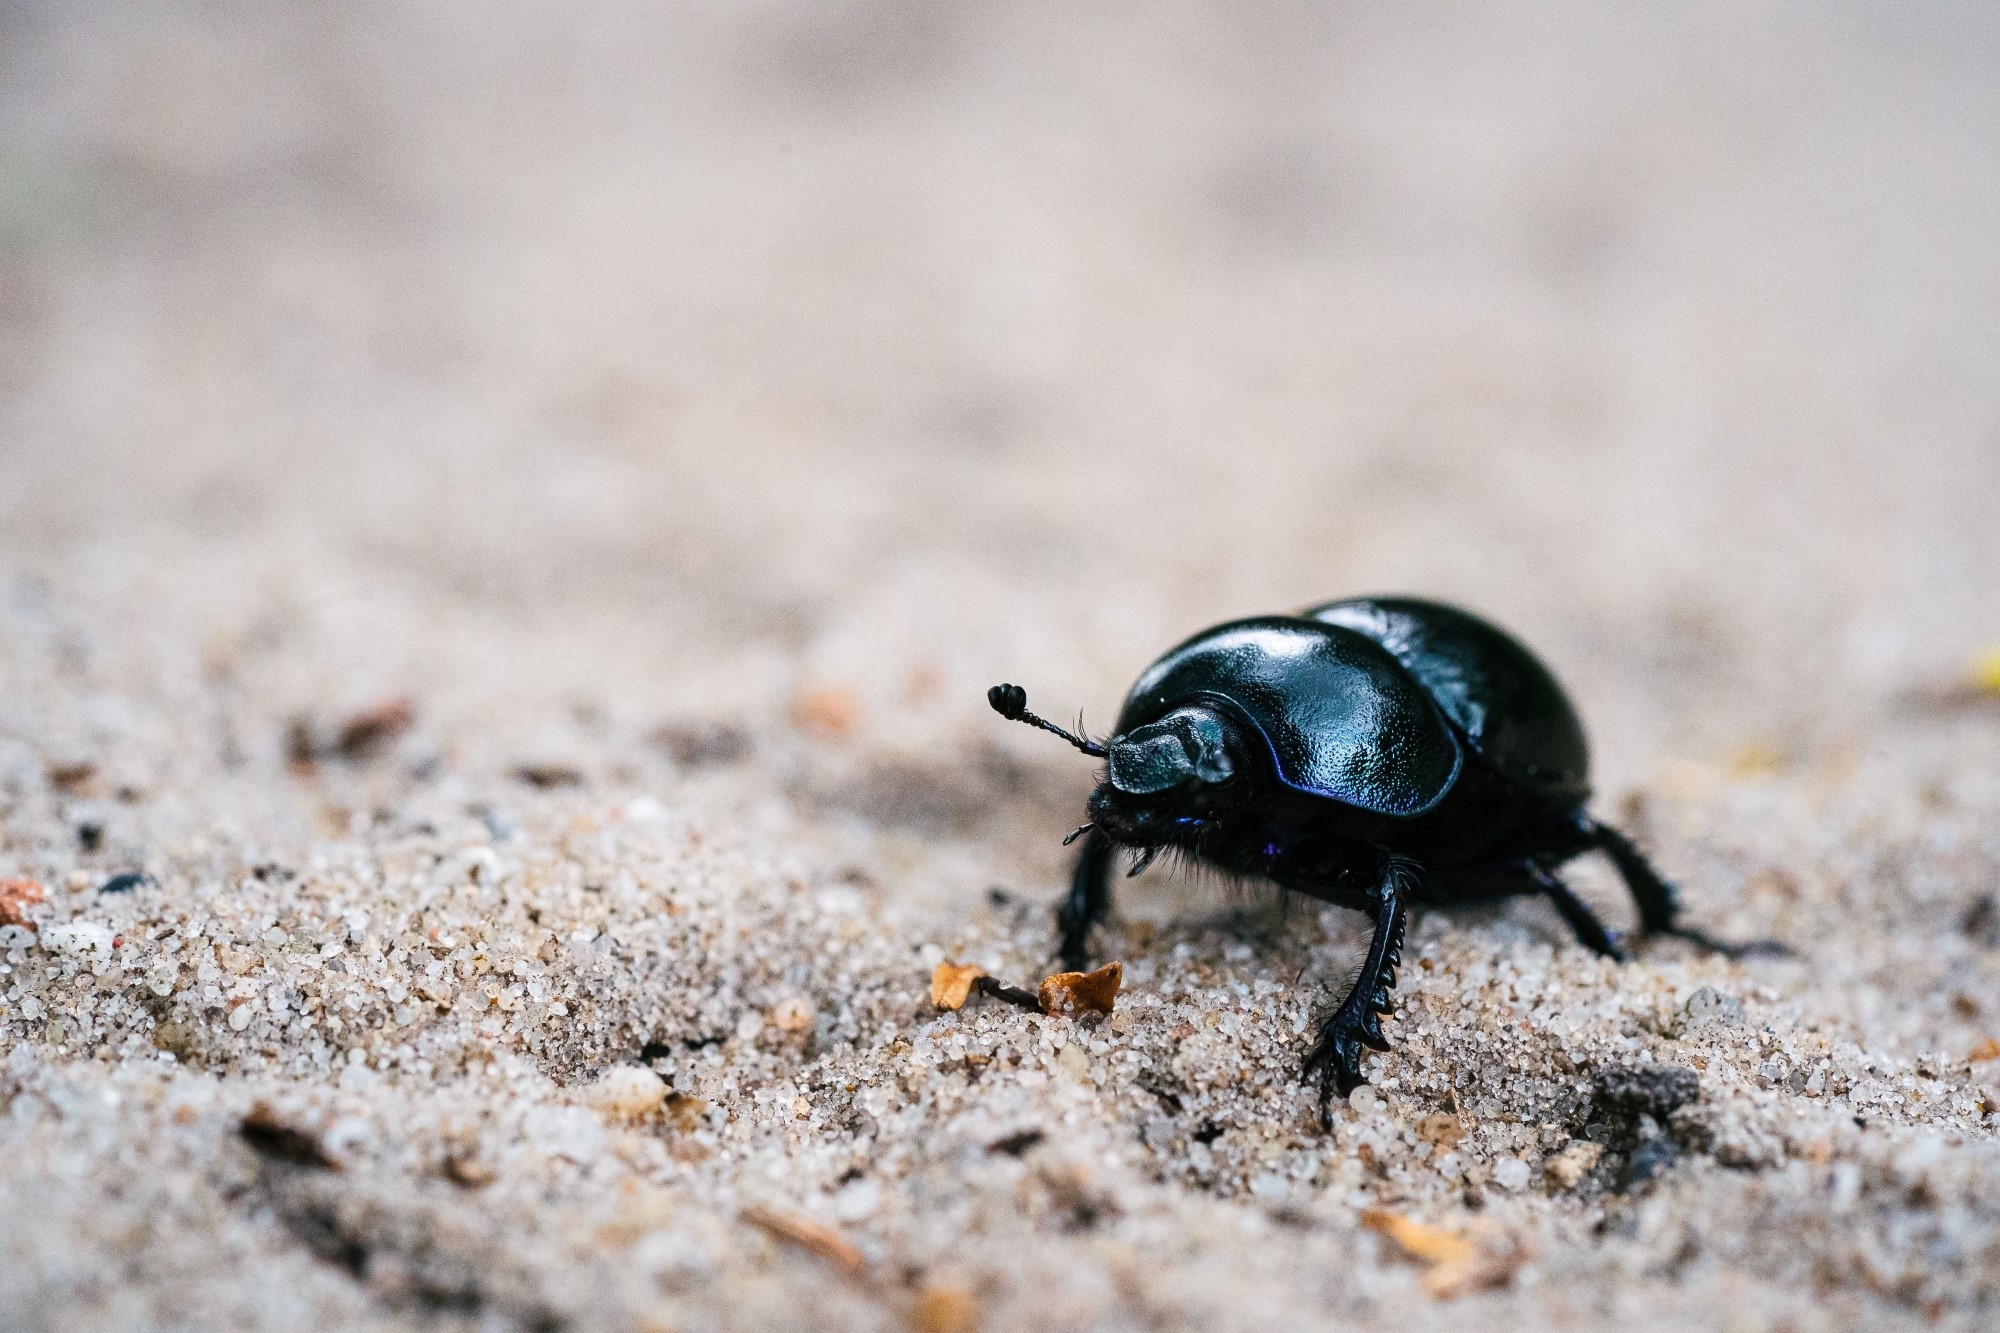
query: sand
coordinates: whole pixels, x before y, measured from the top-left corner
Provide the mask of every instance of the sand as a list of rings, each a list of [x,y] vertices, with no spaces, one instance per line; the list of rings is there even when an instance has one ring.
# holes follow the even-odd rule
[[[1976,9],[1396,9],[766,3],[739,7],[453,8],[14,5],[0,15],[0,881],[0,1323],[35,1328],[1034,1329],[1981,1327],[1994,1319],[2000,1256],[2000,699],[1973,682],[2000,633],[1998,31]],[[1448,596],[1512,626],[1559,670],[1592,731],[1599,812],[1631,828],[1714,931],[1787,941],[1793,958],[1731,962],[1667,941],[1618,966],[1585,954],[1540,904],[1417,919],[1386,1053],[1323,1132],[1298,1061],[1366,939],[1357,918],[1150,869],[1097,940],[1125,983],[1108,1018],[930,1004],[932,969],[967,962],[1030,989],[1054,966],[1051,916],[1091,766],[984,707],[995,680],[1102,727],[1150,658],[1205,623],[1375,589]],[[1623,924],[1631,911],[1605,867],[1578,862],[1576,886]]]

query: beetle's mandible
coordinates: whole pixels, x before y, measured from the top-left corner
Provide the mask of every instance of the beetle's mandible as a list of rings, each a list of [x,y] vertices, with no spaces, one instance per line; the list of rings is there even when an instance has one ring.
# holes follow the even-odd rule
[[[1729,946],[1679,921],[1675,890],[1619,831],[1588,816],[1588,748],[1576,713],[1550,672],[1511,635],[1462,609],[1419,599],[1382,597],[1336,601],[1296,615],[1243,619],[1205,630],[1162,656],[1133,685],[1109,741],[1099,744],[1033,715],[1019,685],[995,685],[988,701],[1001,716],[1044,728],[1107,764],[1092,795],[1072,887],[1057,913],[1065,965],[1086,966],[1089,931],[1110,907],[1109,871],[1118,847],[1135,851],[1134,875],[1167,849],[1234,874],[1265,877],[1287,890],[1367,913],[1375,924],[1365,960],[1349,994],[1321,1027],[1303,1074],[1319,1077],[1322,1120],[1331,1096],[1361,1085],[1361,1048],[1389,1049],[1380,1020],[1390,1012],[1408,910],[1414,905],[1484,902],[1524,893],[1545,896],[1586,948],[1623,960],[1622,943],[1554,873],[1566,862],[1593,849],[1607,855],[1635,898],[1643,935],[1674,935],[1726,953],[1773,945]]]

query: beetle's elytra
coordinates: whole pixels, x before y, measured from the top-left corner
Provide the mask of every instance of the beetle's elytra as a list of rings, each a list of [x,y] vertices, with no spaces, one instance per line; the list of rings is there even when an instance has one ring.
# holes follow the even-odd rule
[[[1581,724],[1556,679],[1524,646],[1488,621],[1451,606],[1410,598],[1362,598],[1328,603],[1299,614],[1241,619],[1200,633],[1162,656],[1133,684],[1109,741],[1098,745],[1027,712],[1025,690],[1005,683],[989,691],[989,704],[1005,717],[1042,727],[1107,764],[1089,802],[1085,838],[1069,894],[1058,910],[1062,958],[1072,969],[1086,966],[1089,931],[1110,907],[1109,870],[1117,847],[1135,850],[1134,875],[1166,848],[1237,875],[1263,876],[1288,890],[1368,913],[1375,925],[1366,958],[1349,994],[1325,1022],[1305,1063],[1305,1076],[1319,1075],[1321,1106],[1361,1084],[1361,1047],[1388,1049],[1380,1018],[1388,1013],[1410,906],[1478,902],[1526,893],[1545,895],[1586,948],[1623,959],[1620,941],[1554,873],[1564,863],[1592,849],[1606,853],[1636,900],[1643,935],[1677,935],[1713,949],[1731,948],[1678,921],[1676,892],[1621,833],[1587,815],[1588,751]]]

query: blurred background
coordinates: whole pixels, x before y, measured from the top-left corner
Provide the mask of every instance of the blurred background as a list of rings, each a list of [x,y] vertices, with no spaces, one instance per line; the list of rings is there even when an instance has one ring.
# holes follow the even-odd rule
[[[587,4],[0,0],[0,930],[0,1105],[0,1305],[30,1327],[303,1326],[514,1325],[492,1297],[531,1295],[521,1328],[780,1326],[803,1298],[833,1326],[882,1327],[890,1288],[963,1264],[999,1327],[1570,1326],[1827,1327],[1915,1327],[1991,1306],[2000,1021],[2000,10],[1990,5],[733,0]],[[1328,1139],[1292,1074],[1310,1017],[1363,946],[1359,914],[1330,910],[1263,934],[1162,867],[1128,886],[1099,941],[1135,991],[1081,1063],[977,1076],[1011,1011],[929,1007],[930,967],[955,958],[1034,984],[1093,766],[985,707],[989,684],[1018,681],[1047,716],[1109,726],[1128,684],[1159,652],[1214,621],[1381,590],[1450,598],[1513,628],[1557,670],[1591,730],[1601,813],[1632,829],[1717,934],[1786,940],[1798,956],[1740,967],[1665,943],[1630,967],[1599,966],[1540,902],[1419,920],[1378,1111]],[[1641,1056],[1696,1064],[1721,1146],[1630,1205],[1551,1185],[1597,1061]],[[1496,1154],[1514,1174],[1484,1216],[1519,1220],[1544,1278],[1500,1304],[1432,1305],[1358,1207],[1470,1208]],[[252,1096],[381,1127],[282,1230],[238,1146]],[[717,1155],[652,1128],[607,1134],[573,1099],[607,1062],[652,1061],[728,1130]],[[736,1210],[768,1189],[870,1246],[872,1287],[777,1262]],[[1075,1174],[1039,1215],[1015,1185],[1072,1151],[1118,1193],[1102,1211]],[[486,1191],[452,1168],[474,1123],[503,1173]],[[1628,895],[1586,859],[1574,882],[1624,924]],[[66,955],[20,947],[27,922],[74,922]],[[394,1289],[429,1254],[458,1286]],[[325,1220],[377,1217],[368,1245]]]
[[[983,686],[1020,679],[1044,709],[1108,722],[1130,678],[1159,650],[1209,621],[1363,591],[1412,590],[1467,602],[1536,643],[1579,694],[1610,790],[1679,758],[1783,761],[1864,735],[2000,635],[2000,78],[2000,28],[1989,6],[974,4],[898,0],[584,6],[10,3],[0,10],[0,530],[17,628],[66,623],[90,652],[33,660],[193,700],[221,677],[271,716],[410,694],[466,764],[586,747],[590,728],[693,715],[918,753],[991,728]],[[276,754],[275,722],[244,744]]]

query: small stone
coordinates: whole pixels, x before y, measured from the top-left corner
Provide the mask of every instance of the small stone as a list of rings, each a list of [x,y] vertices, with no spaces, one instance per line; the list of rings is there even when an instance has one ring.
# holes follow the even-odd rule
[[[1665,1137],[1655,1137],[1644,1141],[1634,1148],[1620,1176],[1619,1187],[1621,1191],[1651,1179],[1677,1162],[1679,1150],[1672,1140]]]
[[[1090,1063],[1088,1056],[1081,1046],[1074,1042],[1069,1042],[1059,1051],[1056,1057],[1057,1064],[1071,1075],[1081,1079],[1089,1074]]]
[[[27,909],[43,902],[46,896],[42,883],[32,879],[0,879],[0,925],[27,927],[30,923],[26,914]]]
[[[1679,1107],[1695,1100],[1700,1095],[1700,1077],[1693,1069],[1675,1065],[1649,1064],[1637,1066],[1612,1066],[1599,1070],[1594,1083],[1597,1104],[1633,1115],[1648,1115],[1662,1123]]]
[[[770,1022],[780,1030],[789,1033],[802,1032],[812,1027],[815,1015],[814,1007],[811,1001],[803,996],[791,996],[780,1001],[771,1009]]]
[[[1566,1190],[1575,1188],[1601,1160],[1604,1150],[1601,1144],[1586,1140],[1579,1140],[1571,1143],[1560,1152],[1547,1159],[1543,1167],[1545,1179],[1554,1188]]]
[[[1368,1116],[1375,1114],[1384,1104],[1380,1092],[1371,1085],[1363,1084],[1352,1091],[1348,1097],[1348,1104],[1357,1115]]]
[[[1710,1025],[1729,1026],[1741,1026],[1747,1024],[1747,1015],[1741,1000],[1711,987],[1703,987],[1693,993],[1682,1008],[1686,1026],[1693,1028]]]
[[[653,1071],[636,1065],[620,1065],[607,1070],[590,1088],[590,1102],[603,1113],[637,1120],[651,1114],[660,1108],[668,1092],[666,1083]]]
[[[112,932],[104,926],[91,921],[75,921],[65,924],[48,926],[40,933],[44,947],[55,952],[71,956],[95,955],[107,959],[112,951]]]
[[[1494,1161],[1492,1169],[1492,1179],[1500,1188],[1510,1191],[1518,1191],[1526,1185],[1531,1175],[1529,1164],[1517,1157],[1503,1157]]]

